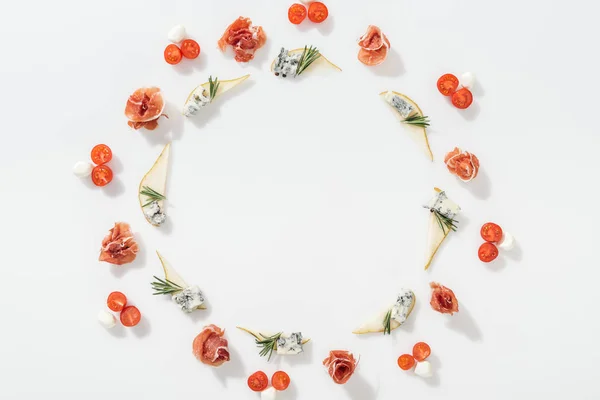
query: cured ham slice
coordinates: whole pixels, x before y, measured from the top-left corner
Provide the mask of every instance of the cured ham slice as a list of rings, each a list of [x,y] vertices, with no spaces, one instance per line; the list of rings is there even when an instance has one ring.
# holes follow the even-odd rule
[[[358,54],[358,59],[364,64],[370,66],[378,65],[384,62],[386,58],[391,45],[386,35],[382,33],[380,28],[370,24],[367,31],[358,41],[358,43],[361,48]]]
[[[446,154],[444,161],[449,171],[464,182],[469,182],[477,176],[480,165],[478,158],[473,154],[455,147],[454,150]]]
[[[452,315],[454,313],[459,311],[458,301],[452,290],[440,284],[435,282],[431,282],[430,286],[432,289],[432,293],[430,303],[431,307],[436,311],[443,313]]]
[[[139,129],[143,127],[149,130],[155,129],[158,125],[158,118],[163,114],[165,103],[160,88],[155,87],[137,89],[128,99],[125,110],[125,115],[128,119],[128,125],[134,129]]]
[[[103,261],[117,265],[121,265],[129,263],[135,260],[139,247],[133,236],[129,224],[122,222],[116,222],[114,228],[109,230],[109,234],[102,240],[102,247],[99,258],[99,261]]]
[[[334,350],[329,352],[329,356],[323,361],[323,365],[328,369],[328,372],[336,384],[345,384],[353,374],[359,361],[355,359],[352,353],[344,350]]]
[[[247,62],[253,59],[255,51],[262,47],[266,42],[267,38],[261,26],[253,26],[250,18],[240,16],[239,18],[229,25],[218,42],[218,45],[221,51],[225,51],[227,46],[232,46],[235,53],[235,60],[238,62]]]
[[[215,367],[217,367],[230,360],[230,356],[228,348],[228,341],[223,338],[224,330],[212,324],[205,327],[201,333],[193,340],[193,353],[198,360],[205,364]]]

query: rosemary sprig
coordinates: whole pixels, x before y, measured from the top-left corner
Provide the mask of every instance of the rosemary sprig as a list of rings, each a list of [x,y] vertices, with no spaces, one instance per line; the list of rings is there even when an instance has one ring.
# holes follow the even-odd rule
[[[425,128],[429,126],[430,126],[430,121],[428,116],[422,116],[415,114],[413,115],[408,117],[402,121],[403,123],[417,126]]]
[[[149,199],[150,200],[141,207],[145,207],[149,205],[154,201],[166,200],[166,197],[148,186],[143,186],[141,191],[140,192],[141,195],[146,195]]]
[[[163,280],[155,276],[152,277],[156,280],[150,283],[154,291],[153,295],[160,295],[173,294],[182,291],[183,289],[182,287],[167,279]]]
[[[392,310],[390,309],[386,314],[383,321],[384,331],[383,330],[384,335],[389,334],[391,334],[391,316]]]
[[[213,81],[212,76],[209,76],[209,86],[210,84],[209,93],[211,103],[212,101],[215,97],[218,89],[220,85],[220,81],[219,83],[218,78],[217,76]]]
[[[429,211],[433,212],[436,218],[438,223],[444,234],[448,234],[446,230],[451,231],[449,230],[456,231],[458,226],[454,225],[458,223],[455,219],[445,216],[436,210],[432,209]]]
[[[295,76],[299,75],[315,61],[321,56],[320,52],[316,47],[310,46],[309,47],[305,46],[301,57],[299,61]]]
[[[282,336],[282,331],[272,336],[260,335],[265,339],[261,340],[257,339],[255,341],[258,347],[261,347],[260,356],[263,357],[268,355],[268,360],[269,362],[273,352],[276,348],[278,339]]]

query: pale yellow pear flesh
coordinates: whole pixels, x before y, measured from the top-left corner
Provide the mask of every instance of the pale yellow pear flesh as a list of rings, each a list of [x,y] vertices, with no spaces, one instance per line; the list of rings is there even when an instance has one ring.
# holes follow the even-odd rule
[[[140,193],[145,185],[165,196],[166,196],[166,187],[168,171],[168,166],[170,150],[170,142],[164,148],[158,158],[149,171],[145,174],[140,183],[138,190],[139,203],[143,213],[145,208],[141,207],[149,201],[148,197]],[[159,200],[158,203],[162,211],[164,211],[164,200]],[[144,212],[144,216],[148,222],[155,226],[160,226],[155,224],[154,224],[148,219]]]
[[[425,255],[425,265],[424,269],[427,270],[430,266],[435,255],[442,243],[449,234],[450,230],[445,231],[441,228],[439,223],[433,212],[430,212],[429,220],[429,224],[427,236],[427,241]],[[437,193],[441,192],[441,189],[437,188],[433,188]]]
[[[394,304],[393,304],[388,307],[377,314],[374,318],[360,326],[351,333],[358,334],[379,333],[384,332],[384,326],[383,322],[385,318],[388,311],[392,308]],[[391,318],[390,325],[391,331],[395,330],[402,325],[397,321]],[[413,309],[416,302],[416,297],[414,297],[414,300],[410,309],[407,315],[407,319],[409,317]]]
[[[312,63],[305,71],[302,75],[305,75],[311,68],[319,66],[323,66],[329,68],[333,68],[339,71],[342,71],[342,69],[328,60],[326,57],[321,54],[319,58]],[[289,55],[296,54],[301,54],[304,50],[304,48],[300,48],[296,49],[290,50],[288,52]],[[273,60],[270,69],[273,73],[276,61],[277,60]]]
[[[409,134],[409,135],[421,148],[429,159],[433,162],[433,154],[429,145],[426,129],[423,127],[402,123],[402,124]],[[394,91],[390,91],[394,94],[401,97],[415,108],[417,115],[424,116],[423,112],[415,102],[406,95]],[[389,91],[385,91],[379,94],[379,95],[394,112],[395,116],[401,121],[403,121],[402,116],[385,100],[385,96]]]
[[[251,335],[256,339],[259,340],[263,340],[268,337],[272,336],[276,333],[268,333],[266,332],[260,333],[256,331],[253,331],[249,329],[237,326],[236,328],[245,332]],[[307,343],[312,339],[308,338],[305,338],[301,341],[303,345]],[[277,349],[277,345],[275,343],[275,350]]]
[[[215,95],[215,99],[226,92],[232,89],[250,77],[250,73],[241,77],[235,79],[227,80],[223,81],[219,80],[219,86]],[[186,104],[200,86],[208,92],[210,91],[210,82],[205,82],[192,90],[186,100]]]
[[[185,288],[189,286],[183,279],[161,254],[156,250],[157,257],[158,256],[162,266],[164,273],[165,279],[183,288]],[[206,309],[206,306],[203,304],[198,307],[201,309]]]

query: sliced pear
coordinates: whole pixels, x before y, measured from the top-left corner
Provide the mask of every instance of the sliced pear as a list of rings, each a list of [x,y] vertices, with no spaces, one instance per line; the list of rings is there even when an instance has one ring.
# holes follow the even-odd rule
[[[219,80],[219,85],[215,97],[216,98],[230,90],[250,77],[250,73],[241,77],[235,79],[222,81],[223,80]],[[195,92],[201,87],[206,91],[210,91],[210,82],[205,82],[194,89],[190,93],[187,98],[185,103],[187,103]]]
[[[432,262],[433,258],[440,247],[442,243],[446,238],[450,232],[449,228],[446,230],[442,229],[433,212],[431,212],[429,218],[429,222],[427,242],[426,249],[426,263],[424,269],[427,270],[430,266]],[[437,194],[443,191],[435,186],[434,190]]]
[[[168,165],[170,149],[170,142],[165,147],[152,167],[144,176],[141,181],[138,190],[139,203],[145,218],[151,224],[155,226],[160,226],[154,223],[146,216],[143,205],[151,199],[145,195],[141,194],[144,186],[146,186],[163,195],[166,195],[166,185],[168,170]],[[164,200],[159,200],[158,204],[161,210],[164,211]]]
[[[384,324],[383,322],[386,316],[389,311],[395,304],[395,302],[388,307],[383,310],[367,322],[363,324],[351,333],[356,334],[379,333],[384,332]],[[396,329],[402,325],[402,324],[392,318],[390,321],[390,326],[392,331]],[[407,319],[410,315],[416,302],[416,297],[413,292],[413,301],[411,306],[407,314]]]
[[[162,266],[164,273],[165,279],[183,288],[185,288],[189,286],[177,272],[162,256],[157,250],[156,252],[157,256],[158,256]],[[203,303],[199,308],[202,309],[206,309],[206,307]]]
[[[333,68],[339,71],[342,71],[342,69],[328,60],[321,52],[320,57],[311,64],[307,70],[307,71],[315,66],[324,66],[329,68]],[[289,50],[287,55],[297,54],[301,54],[304,50],[304,48],[299,48],[297,49]],[[276,58],[272,63],[270,67],[271,72],[273,72],[276,61]]]
[[[423,127],[402,123],[402,124],[409,133],[410,137],[419,144],[419,145],[432,162],[433,160],[433,156],[428,140],[426,129]],[[407,96],[403,94],[393,91],[390,92],[400,97],[406,101],[414,107],[417,115],[424,116],[423,112],[417,104],[411,99]],[[393,111],[397,118],[401,121],[403,121],[402,116],[385,99],[386,94],[391,91],[384,91],[379,94],[380,96]]]
[[[274,335],[276,333],[267,333],[269,332],[261,333],[245,328],[237,326],[236,328],[245,332],[251,335],[257,340],[263,340],[269,337]],[[306,344],[307,343],[312,339],[309,338],[304,338],[302,341],[302,345]],[[277,346],[275,343],[275,346],[274,350],[277,350]]]

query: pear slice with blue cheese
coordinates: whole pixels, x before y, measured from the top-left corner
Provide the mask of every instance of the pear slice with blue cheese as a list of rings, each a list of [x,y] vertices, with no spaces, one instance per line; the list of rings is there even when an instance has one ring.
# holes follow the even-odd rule
[[[229,91],[250,77],[250,73],[238,78],[223,81],[216,78],[209,77],[209,81],[198,86],[193,90],[189,94],[184,105],[182,114],[189,117],[196,114],[202,108],[208,105],[218,97]]]
[[[160,226],[166,219],[166,214],[164,213],[165,205],[164,207],[168,171],[170,148],[170,142],[163,149],[161,153],[149,171],[144,176],[139,184],[138,195],[139,203],[145,218],[149,223],[155,226]]]
[[[197,287],[188,285],[184,280],[163,256],[157,251],[155,251],[161,263],[164,274],[164,280],[159,280],[155,277],[156,280],[151,284],[157,295],[162,294],[171,295],[174,301],[181,306],[182,310],[189,313],[195,309],[206,309],[203,296]],[[183,301],[187,296],[189,304]],[[187,289],[190,293],[186,293]]]
[[[407,320],[411,313],[416,302],[416,297],[413,291],[409,289],[401,289],[396,301],[381,311],[371,319],[357,328],[352,333],[356,334],[379,333],[389,334],[394,330],[398,328]]]
[[[433,155],[429,143],[426,128],[429,124],[428,117],[425,116],[419,106],[411,99],[406,95],[393,91],[383,91],[379,95],[393,111],[395,115],[406,129],[410,136],[421,148],[429,159],[433,162]]]
[[[434,189],[435,195],[425,207],[430,210],[429,223],[427,241],[425,252],[425,265],[424,269],[426,270],[430,267],[434,257],[443,242],[452,230],[456,230],[456,223],[459,223],[455,219],[456,215],[460,212],[461,208],[455,203],[448,198],[444,191],[436,187]]]
[[[282,332],[276,333],[260,332],[237,326],[239,327],[236,328],[253,336],[256,344],[261,350],[258,354],[267,357],[269,361],[274,351],[279,355],[294,355],[303,352],[303,346],[311,340],[310,338],[304,338],[300,332],[296,332],[288,334]]]
[[[307,47],[290,50],[286,50],[285,48],[281,48],[279,54],[273,61],[270,68],[273,73],[277,76],[284,77],[294,77],[303,73],[305,69],[307,70],[314,70],[321,67],[343,71],[339,67],[331,62],[317,49],[311,46],[305,46]]]

